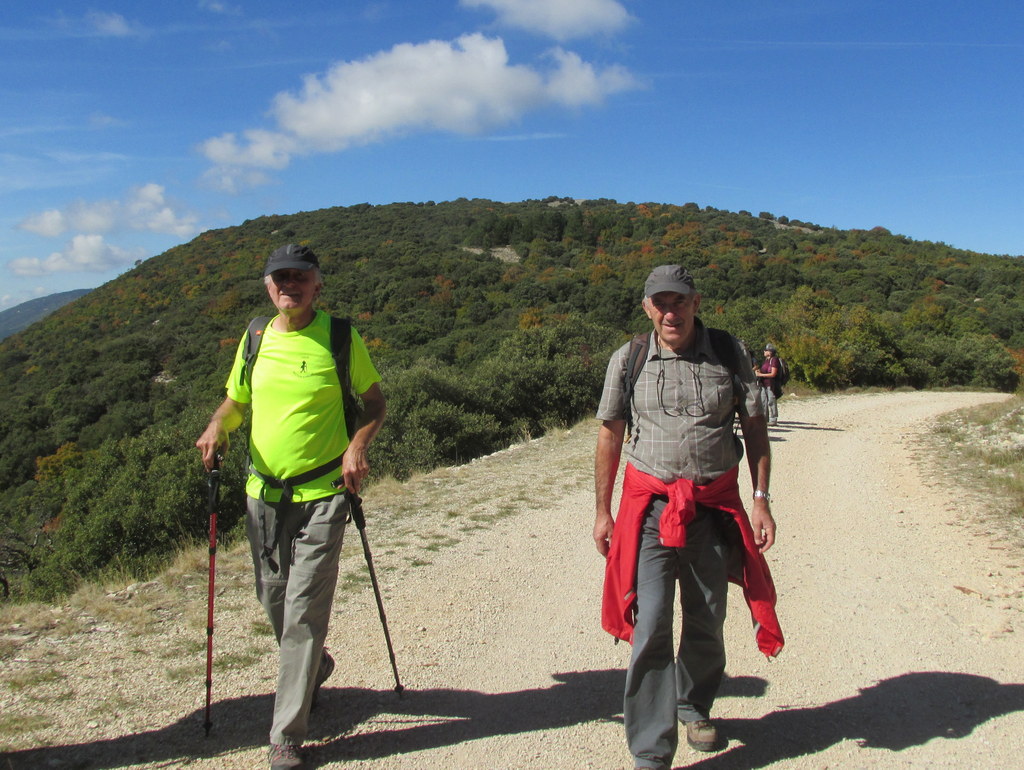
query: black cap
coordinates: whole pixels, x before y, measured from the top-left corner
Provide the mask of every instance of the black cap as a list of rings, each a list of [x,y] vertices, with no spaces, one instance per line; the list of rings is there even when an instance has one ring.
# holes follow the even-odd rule
[[[650,297],[660,292],[673,292],[685,295],[697,292],[692,277],[686,269],[677,265],[661,265],[652,271],[646,281],[644,291],[644,297]]]
[[[275,250],[268,259],[265,267],[264,276],[268,276],[274,271],[284,269],[293,269],[308,270],[315,267],[319,268],[319,262],[317,257],[309,247],[303,245],[289,244]]]

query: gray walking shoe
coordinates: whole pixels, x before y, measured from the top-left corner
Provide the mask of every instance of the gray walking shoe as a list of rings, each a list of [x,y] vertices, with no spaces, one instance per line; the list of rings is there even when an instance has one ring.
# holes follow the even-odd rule
[[[714,752],[720,748],[717,727],[709,720],[703,719],[697,721],[685,723],[687,742],[694,750],[705,752]]]
[[[298,746],[289,744],[271,744],[269,753],[270,765],[270,770],[302,770],[305,766],[303,759]]]

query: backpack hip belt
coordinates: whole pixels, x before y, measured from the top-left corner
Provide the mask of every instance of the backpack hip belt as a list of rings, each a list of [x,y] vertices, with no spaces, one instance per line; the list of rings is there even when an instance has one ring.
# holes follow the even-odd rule
[[[278,572],[278,566],[272,557],[279,541],[283,522],[283,508],[292,502],[294,493],[294,487],[314,480],[321,477],[334,469],[339,468],[344,454],[328,462],[301,474],[284,479],[277,478],[260,472],[250,463],[249,472],[261,481],[264,485],[260,495],[261,502],[265,502],[265,489],[269,487],[283,490],[280,502],[282,509],[275,518],[276,524],[273,533],[267,533],[265,526],[265,517],[262,517],[264,529],[262,534],[263,548],[262,552],[274,572]]]

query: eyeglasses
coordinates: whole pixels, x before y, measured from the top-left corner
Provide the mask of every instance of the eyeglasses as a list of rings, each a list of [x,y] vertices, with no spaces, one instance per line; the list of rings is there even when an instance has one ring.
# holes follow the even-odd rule
[[[677,406],[671,410],[666,407],[664,400],[664,393],[666,378],[664,359],[659,358],[660,366],[656,381],[659,407],[664,414],[671,417],[680,417],[684,415],[691,417],[699,417],[707,414],[706,406],[703,400],[702,383],[693,364],[686,362],[694,384],[695,400],[681,409]]]

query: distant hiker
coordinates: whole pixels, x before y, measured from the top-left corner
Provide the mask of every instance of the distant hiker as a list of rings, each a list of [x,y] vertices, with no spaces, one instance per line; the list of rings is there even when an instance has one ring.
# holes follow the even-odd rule
[[[781,371],[781,363],[776,354],[776,347],[769,342],[764,349],[764,359],[755,372],[760,386],[760,395],[763,413],[768,417],[768,423],[771,427],[778,424],[777,392]]]
[[[596,513],[593,535],[598,551],[607,558],[602,615],[604,629],[634,646],[626,677],[624,719],[627,741],[636,768],[670,769],[678,744],[677,719],[685,724],[687,743],[699,751],[716,751],[724,745],[709,715],[725,670],[724,628],[728,579],[742,584],[755,621],[758,646],[768,657],[779,653],[784,643],[774,609],[775,591],[763,554],[775,543],[776,526],[769,508],[770,445],[748,353],[736,338],[704,326],[696,316],[701,299],[690,274],[680,266],[668,265],[653,269],[645,283],[643,307],[653,326],[635,388],[628,365],[631,342],[611,356],[597,417],[601,420],[595,459]],[[738,488],[738,466],[744,448],[733,430],[734,412],[739,414],[754,492],[752,516],[748,519]],[[610,505],[628,418],[634,427],[625,442],[627,461],[618,516],[613,520]],[[673,623],[676,581],[680,588],[683,617],[678,653],[674,650]]]
[[[278,679],[270,741],[270,768],[303,768],[299,747],[306,738],[309,712],[320,686],[333,672],[334,660],[324,648],[338,572],[338,564],[349,506],[345,493],[331,485],[341,476],[347,489],[357,493],[368,472],[367,449],[384,420],[386,407],[379,376],[358,333],[351,329],[349,353],[344,362],[351,388],[363,404],[362,416],[348,433],[339,366],[332,355],[332,318],[313,307],[323,284],[316,255],[306,246],[286,245],[271,253],[263,276],[270,298],[279,313],[263,329],[258,358],[246,366],[247,338],[242,337],[227,384],[227,396],[196,443],[208,470],[229,444],[228,434],[240,426],[246,405],[252,406],[247,493],[247,531],[254,560],[257,594],[266,611],[280,648]]]

